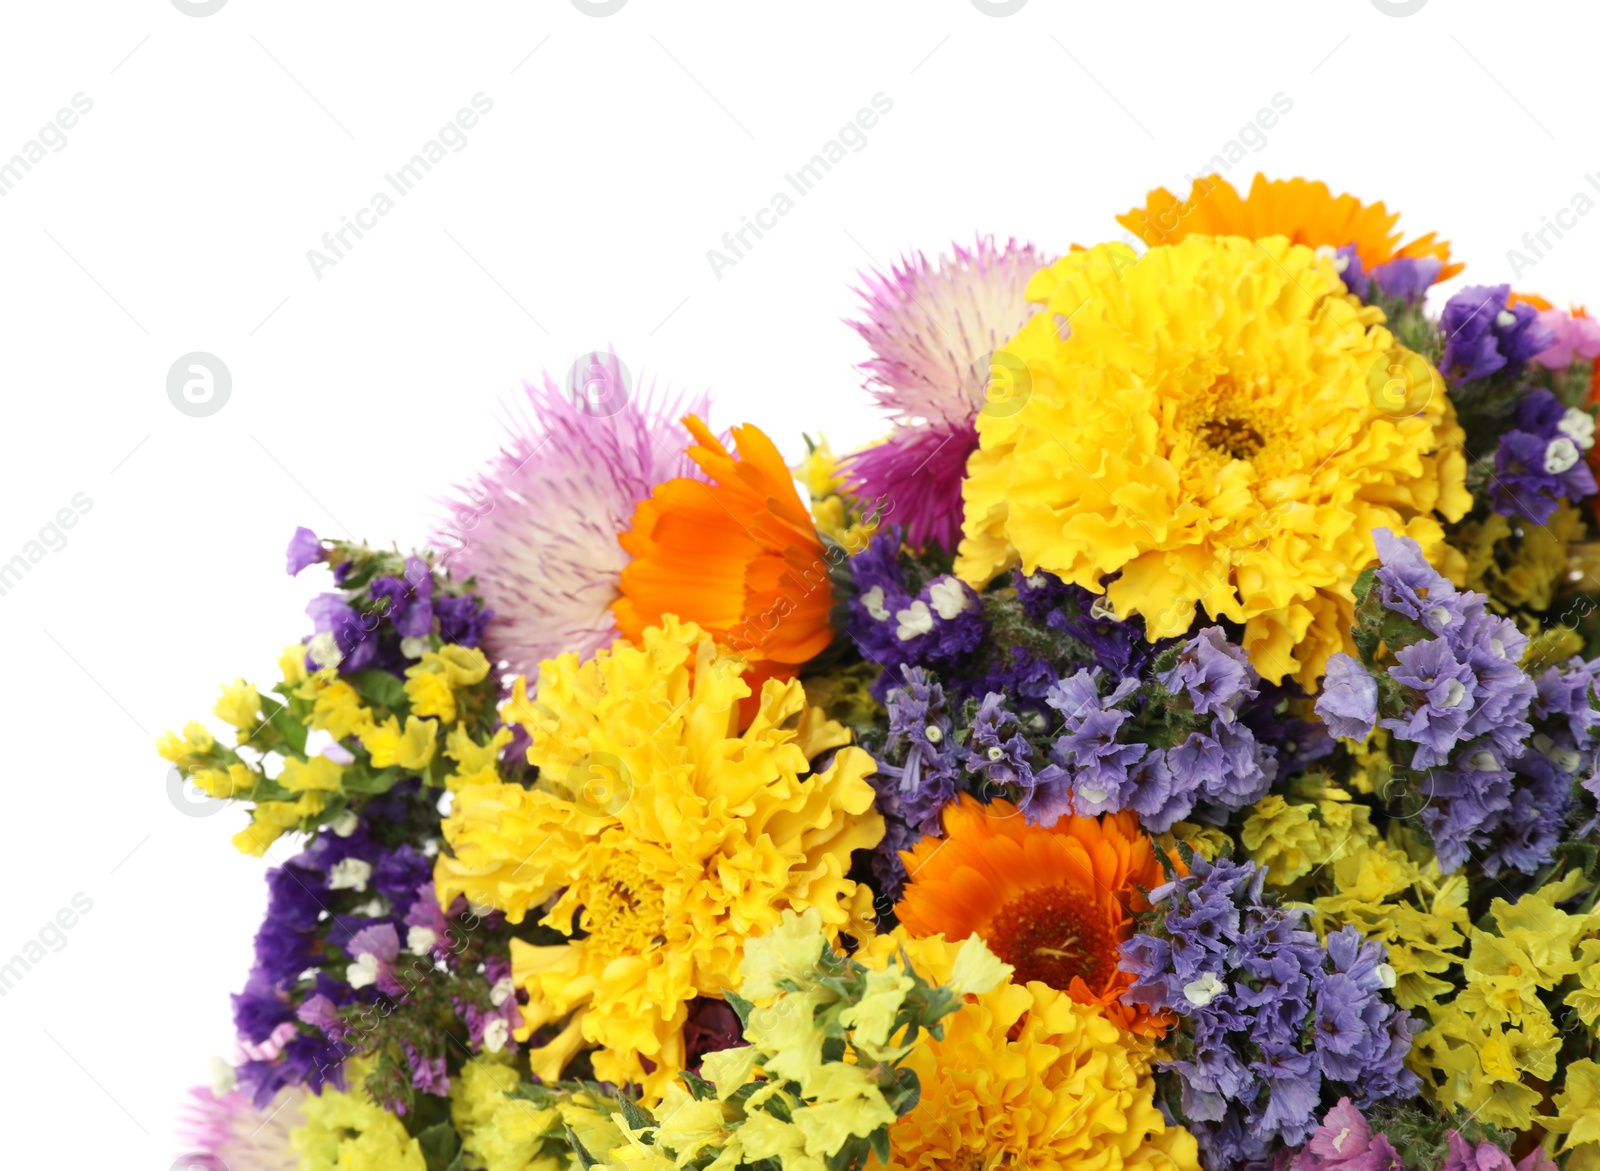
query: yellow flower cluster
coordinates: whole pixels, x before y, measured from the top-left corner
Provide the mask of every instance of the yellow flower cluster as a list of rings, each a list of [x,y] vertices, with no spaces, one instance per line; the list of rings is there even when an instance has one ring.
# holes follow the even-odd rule
[[[533,701],[518,681],[504,715],[530,734],[529,762],[540,768],[538,786],[462,783],[443,832],[452,850],[436,863],[436,884],[442,905],[461,893],[476,905],[503,909],[513,924],[540,908],[543,923],[578,940],[552,947],[512,941],[513,978],[529,992],[519,1039],[568,1017],[559,1034],[531,1053],[533,1072],[551,1081],[579,1047],[596,1046],[592,1068],[602,1081],[642,1083],[647,1100],[658,1101],[685,1062],[682,1032],[691,1000],[735,987],[745,941],[776,926],[785,908],[817,909],[829,934],[867,934],[872,893],[845,876],[854,851],[875,846],[884,830],[866,777],[876,766],[841,727],[807,706],[800,683],[767,681],[751,725],[738,732],[743,663],[720,654],[699,628],[670,619],[636,646],[623,641],[582,664],[571,654],[543,663]],[[839,750],[827,771],[811,774],[810,758],[833,747]]]
[[[1354,802],[1349,794],[1335,784],[1309,779],[1300,783],[1299,788],[1314,801],[1291,803],[1284,795],[1272,794],[1255,803],[1239,834],[1249,858],[1266,870],[1266,882],[1285,888],[1338,858],[1360,850],[1364,844],[1377,838],[1367,805]]]
[[[1243,643],[1259,673],[1276,683],[1289,674],[1313,689],[1331,652],[1348,649],[1355,578],[1376,556],[1371,532],[1380,526],[1416,539],[1430,558],[1448,554],[1437,513],[1453,521],[1469,509],[1461,431],[1438,373],[1396,343],[1380,311],[1347,294],[1331,259],[1284,239],[1192,236],[1174,245],[1152,247],[1141,257],[1123,243],[1075,251],[1031,278],[1026,296],[1043,307],[1008,344],[1012,384],[991,391],[991,406],[978,416],[980,446],[969,461],[958,575],[979,588],[1011,565],[1049,572],[1108,597],[1119,618],[1140,614],[1150,640],[1186,633],[1199,607],[1244,626]],[[1405,394],[1391,402],[1396,368],[1405,371]]]
[[[879,525],[876,517],[859,517],[854,501],[846,494],[846,481],[839,469],[839,462],[825,437],[820,435],[814,445],[808,436],[809,453],[795,469],[796,478],[807,488],[813,520],[819,532],[842,546],[852,555],[864,549]]]
[[[1570,566],[1569,548],[1584,536],[1586,526],[1577,508],[1563,501],[1544,525],[1513,520],[1499,513],[1490,513],[1483,521],[1464,524],[1453,540],[1466,556],[1466,587],[1487,594],[1494,608],[1503,612],[1510,608],[1544,611],[1550,607],[1559,588],[1567,583]]]
[[[361,1087],[366,1078],[365,1062],[357,1060],[346,1067],[345,1076],[350,1090],[344,1093],[326,1086],[319,1095],[307,1095],[302,1104],[305,1125],[291,1133],[291,1144],[300,1156],[299,1171],[426,1171],[426,1161],[418,1141],[410,1136],[401,1120],[373,1102]]]
[[[969,1002],[943,1022],[943,1039],[925,1038],[903,1062],[921,1081],[921,1102],[890,1128],[891,1171],[1012,1167],[1056,1171],[1089,1167],[1162,1171],[1198,1171],[1197,1143],[1187,1129],[1167,1123],[1154,1102],[1153,1042],[1116,1028],[1096,1006],[1079,1003],[1037,981],[1020,987],[1009,979]],[[958,948],[936,937],[893,940],[906,949],[917,971],[932,983],[951,980]]]
[[[577,1171],[581,1166],[566,1137],[568,1129],[591,1155],[601,1156],[623,1142],[622,1134],[611,1118],[611,1105],[586,1090],[552,1092],[546,1104],[506,1094],[518,1085],[520,1075],[508,1061],[496,1057],[482,1056],[469,1060],[451,1085],[451,1117],[466,1152],[477,1161],[469,1164],[485,1171]]]
[[[1420,847],[1415,858],[1405,847],[1404,831],[1394,830],[1391,840],[1372,840],[1346,852],[1330,867],[1335,893],[1313,901],[1316,924],[1320,933],[1345,925],[1353,926],[1367,939],[1385,944],[1397,981],[1392,995],[1402,1008],[1428,1008],[1455,989],[1442,975],[1462,960],[1461,949],[1471,928],[1466,908],[1468,888],[1465,874],[1442,875],[1430,849]]]
[[[1506,1128],[1526,1130],[1540,1120],[1552,1133],[1567,1133],[1566,1149],[1588,1146],[1569,1166],[1600,1166],[1600,1138],[1585,1105],[1594,1101],[1593,1063],[1574,1062],[1569,1068],[1564,1102],[1552,1118],[1539,1117],[1545,1086],[1556,1078],[1562,1039],[1544,996],[1600,956],[1600,909],[1571,915],[1555,905],[1585,888],[1580,871],[1573,871],[1563,880],[1549,882],[1512,903],[1496,898],[1489,909],[1497,931],[1471,928],[1469,952],[1462,967],[1466,985],[1451,1002],[1431,1006],[1432,1026],[1415,1039],[1414,1064],[1443,1074],[1433,1085],[1440,1102]],[[1592,986],[1568,994],[1564,1003],[1580,1012],[1591,1005]]]

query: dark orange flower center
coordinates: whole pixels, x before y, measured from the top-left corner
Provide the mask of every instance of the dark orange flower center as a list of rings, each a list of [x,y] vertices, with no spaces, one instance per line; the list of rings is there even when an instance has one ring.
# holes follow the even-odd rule
[[[1067,990],[1076,976],[1092,990],[1102,990],[1116,973],[1116,941],[1103,913],[1087,895],[1068,887],[1049,887],[1028,892],[1007,902],[995,915],[984,935],[994,953],[1015,968],[1013,982],[1020,984],[1036,980],[1059,990]]]

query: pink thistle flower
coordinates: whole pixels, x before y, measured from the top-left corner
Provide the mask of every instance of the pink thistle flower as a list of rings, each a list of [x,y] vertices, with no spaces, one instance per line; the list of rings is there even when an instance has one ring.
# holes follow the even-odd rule
[[[617,597],[620,573],[629,560],[616,535],[630,525],[636,505],[661,482],[678,477],[705,478],[684,452],[685,441],[676,420],[687,413],[706,415],[709,397],[658,394],[653,386],[632,398],[609,391],[610,403],[580,405],[547,375],[542,386],[528,385],[509,410],[509,439],[485,471],[456,491],[449,518],[436,537],[453,577],[475,577],[478,591],[494,614],[484,637],[490,659],[506,661],[513,673],[532,675],[540,661],[570,651],[584,658],[620,637],[609,607]],[[623,385],[616,363],[609,376],[613,385]]]
[[[290,1140],[291,1133],[305,1123],[300,1105],[308,1095],[300,1086],[283,1089],[266,1109],[257,1109],[246,1095],[231,1090],[219,1096],[210,1088],[193,1089],[180,1120],[178,1137],[186,1152],[177,1165],[200,1171],[295,1171],[301,1161]]]
[[[867,388],[897,424],[886,443],[848,456],[842,463],[853,493],[879,501],[905,527],[907,541],[918,548],[933,540],[952,550],[959,537],[962,512],[960,488],[968,454],[978,445],[973,421],[985,403],[991,357],[1033,314],[1023,294],[1031,276],[1050,262],[1030,245],[1011,240],[1001,249],[986,235],[968,249],[953,245],[953,254],[932,263],[917,252],[884,273],[864,274],[865,320],[850,323],[875,355],[860,366],[868,375]]]

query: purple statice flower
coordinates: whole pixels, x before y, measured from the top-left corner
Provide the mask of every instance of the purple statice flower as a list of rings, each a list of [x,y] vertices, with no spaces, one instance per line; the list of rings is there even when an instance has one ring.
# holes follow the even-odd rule
[[[1365,741],[1376,725],[1378,717],[1377,704],[1378,693],[1376,681],[1368,670],[1356,659],[1342,652],[1338,652],[1329,657],[1322,690],[1314,709],[1327,725],[1330,733],[1337,737]]]
[[[548,376],[509,405],[505,445],[483,473],[458,488],[436,539],[452,578],[472,578],[492,615],[483,639],[490,661],[506,660],[512,673],[534,676],[540,661],[570,650],[583,659],[620,637],[610,610],[627,556],[615,536],[630,527],[637,504],[663,482],[676,478],[706,478],[684,451],[685,439],[671,421],[689,413],[705,418],[710,404],[705,394],[685,398],[649,390],[634,394],[616,357],[591,364],[591,384],[604,390],[602,410],[578,388],[562,389]]]
[[[1316,1133],[1316,1112],[1326,1088],[1347,1094],[1359,1106],[1415,1095],[1421,1082],[1403,1066],[1415,1026],[1383,995],[1396,978],[1381,944],[1363,941],[1354,927],[1332,932],[1325,947],[1305,925],[1305,911],[1263,901],[1264,872],[1252,863],[1210,862],[1196,854],[1190,872],[1149,892],[1160,918],[1153,931],[1137,934],[1123,948],[1122,969],[1135,976],[1126,999],[1178,1015],[1178,1027],[1193,1040],[1181,1050],[1191,1056],[1165,1061],[1179,1079],[1182,1107],[1209,1167],[1262,1159],[1275,1145],[1301,1143]]]
[[[737,1014],[725,1000],[713,997],[697,997],[689,1002],[687,1017],[683,1027],[686,1067],[692,1071],[698,1071],[705,1056],[711,1053],[744,1045],[743,1028]]]
[[[862,654],[886,668],[879,689],[891,686],[902,667],[951,664],[979,648],[989,630],[978,595],[967,584],[948,574],[933,578],[913,597],[898,559],[902,538],[899,527],[889,527],[876,534],[863,552],[849,560],[857,592],[849,604],[850,615],[847,628]]]
[[[1348,244],[1335,249],[1328,245],[1318,246],[1317,255],[1331,258],[1335,269],[1350,293],[1365,301],[1370,299],[1371,278],[1365,271],[1355,244]]]
[[[1387,675],[1404,689],[1405,711],[1378,721],[1398,739],[1414,746],[1409,768],[1420,775],[1421,820],[1431,834],[1441,868],[1448,873],[1463,864],[1475,851],[1485,851],[1490,865],[1520,868],[1542,849],[1549,827],[1529,803],[1547,803],[1551,782],[1535,767],[1525,774],[1530,796],[1513,800],[1517,774],[1507,764],[1523,757],[1532,727],[1529,716],[1536,686],[1518,664],[1528,641],[1511,621],[1488,613],[1484,594],[1459,591],[1426,563],[1416,542],[1378,529],[1373,534],[1383,563],[1374,576],[1375,595],[1386,609],[1415,621],[1430,635],[1397,650]],[[1347,698],[1347,685],[1341,683],[1334,704]],[[1341,678],[1350,667],[1340,664]],[[1565,817],[1564,805],[1554,816]]]
[[[1495,471],[1490,483],[1492,507],[1503,515],[1518,516],[1542,524],[1548,521],[1562,499],[1576,501],[1596,494],[1596,481],[1583,455],[1594,443],[1594,419],[1587,411],[1565,407],[1551,391],[1536,387],[1519,401],[1514,416],[1514,427],[1502,435],[1495,453]]]
[[[413,1088],[442,1097],[448,1096],[451,1086],[451,1082],[447,1072],[447,1057],[442,1053],[432,1058],[419,1052],[408,1042],[404,1047],[412,1072],[412,1082]]]
[[[351,937],[345,949],[354,961],[346,968],[345,981],[354,989],[376,986],[380,992],[390,996],[402,996],[406,989],[394,978],[394,966],[399,956],[401,941],[395,925],[386,922],[362,928]]]
[[[1047,694],[1047,703],[1061,715],[1064,730],[1056,740],[1051,754],[1069,777],[1072,812],[1085,817],[1122,810],[1130,805],[1135,781],[1132,770],[1150,750],[1145,744],[1119,742],[1118,732],[1132,714],[1120,706],[1133,697],[1140,687],[1138,678],[1122,678],[1103,696],[1099,688],[1103,672],[1098,668],[1085,668],[1062,680]],[[1028,820],[1041,824],[1045,811],[1029,807]]]
[[[320,540],[313,531],[301,525],[296,529],[287,548],[287,571],[290,576],[295,576],[307,567],[324,559],[324,552]]]
[[[1084,645],[1095,663],[1120,678],[1136,675],[1169,643],[1150,643],[1145,639],[1142,620],[1118,621],[1106,597],[1066,582],[1042,569],[1026,575],[1020,569],[1014,571],[1013,578],[1019,603],[1030,620],[1067,635]]]
[[[1213,626],[1201,630],[1180,652],[1172,667],[1156,676],[1163,687],[1172,694],[1187,693],[1196,715],[1213,716],[1222,724],[1233,725],[1244,702],[1257,697],[1256,684],[1259,680],[1245,651],[1239,646],[1229,643],[1221,627]]]
[[[1033,311],[1024,297],[1027,281],[1050,261],[1031,246],[1011,241],[999,248],[991,237],[980,237],[971,249],[954,246],[952,254],[933,263],[917,252],[892,267],[889,273],[863,273],[864,319],[850,323],[874,354],[862,365],[869,391],[896,424],[886,443],[849,456],[842,462],[853,492],[864,497],[892,501],[897,516],[907,525],[907,539],[919,550],[934,540],[952,552],[959,537],[962,510],[960,490],[967,455],[976,445],[975,418],[985,403],[990,359],[1028,321]]]
[[[476,648],[481,645],[488,625],[494,616],[493,611],[485,608],[480,598],[473,593],[457,596],[444,595],[435,598],[433,604],[434,615],[438,622],[438,632],[442,643]]]
[[[979,794],[986,799],[1002,793],[1020,793],[1018,802],[1030,824],[1051,825],[1070,808],[1070,788],[1066,771],[1052,762],[1037,770],[1033,766],[1033,748],[1022,731],[1021,720],[1009,708],[1002,693],[990,691],[980,703],[970,726],[966,762],[969,774],[980,779]]]
[[[490,984],[490,1007],[486,1010],[474,1003],[457,1001],[457,1005],[468,1028],[469,1038],[474,1051],[496,1053],[506,1050],[517,1051],[511,1034],[523,1021],[509,959],[493,955],[485,961],[484,979]]]
[[[960,541],[964,507],[961,492],[968,457],[979,446],[976,426],[972,419],[951,422],[936,420],[921,426],[899,426],[885,441],[846,456],[842,462],[851,492],[896,518],[904,527],[906,541],[919,551],[934,543],[952,552]]]
[[[368,585],[368,593],[375,600],[381,600],[386,604],[380,612],[403,638],[424,638],[433,631],[433,581],[430,567],[422,558],[412,556],[405,559],[404,577],[384,576],[376,578]]]
[[[922,667],[904,667],[899,684],[887,692],[888,733],[876,773],[868,778],[878,794],[877,806],[886,823],[885,839],[874,850],[871,865],[880,893],[896,899],[905,879],[905,870],[898,853],[926,835],[939,833],[942,810],[955,799],[962,786],[962,751],[955,738],[955,728],[943,687]]]
[[[1446,338],[1440,368],[1453,387],[1503,371],[1514,375],[1535,355],[1549,348],[1556,340],[1553,333],[1538,321],[1538,311],[1530,304],[1508,305],[1510,285],[1466,287],[1449,299],[1442,312],[1440,327]]]
[[[335,666],[342,672],[348,673],[365,669],[373,665],[380,653],[379,632],[383,622],[378,616],[360,613],[339,594],[330,592],[318,595],[306,606],[306,612],[313,622],[314,635],[311,641],[311,667]],[[329,636],[332,647],[321,646],[326,640],[317,636]]]
[[[1410,302],[1420,300],[1436,280],[1444,265],[1437,257],[1401,257],[1373,268],[1370,277],[1387,297]]]

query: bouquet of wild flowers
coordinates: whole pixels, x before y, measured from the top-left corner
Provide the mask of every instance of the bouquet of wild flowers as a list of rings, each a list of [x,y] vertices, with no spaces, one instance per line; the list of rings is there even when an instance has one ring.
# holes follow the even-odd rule
[[[883,441],[838,459],[818,440],[796,470],[755,426],[708,427],[708,402],[636,393],[615,357],[595,356],[582,387],[533,386],[506,449],[459,497],[431,549],[410,557],[296,532],[287,568],[333,575],[267,693],[241,679],[159,750],[196,788],[248,811],[236,845],[273,863],[254,967],[233,999],[242,1052],[222,1086],[193,1095],[191,1157],[236,1171],[736,1171],[1270,1168],[1274,1171],[1600,1170],[1600,662],[1593,422],[1600,324],[1503,285],[1462,287],[1430,315],[1424,295],[1461,269],[1432,234],[1402,245],[1393,215],[1313,183],[1256,181],[1246,197],[1215,176],[1121,216],[1127,239],[1050,256],[992,240],[865,278],[868,389],[893,420]]]

